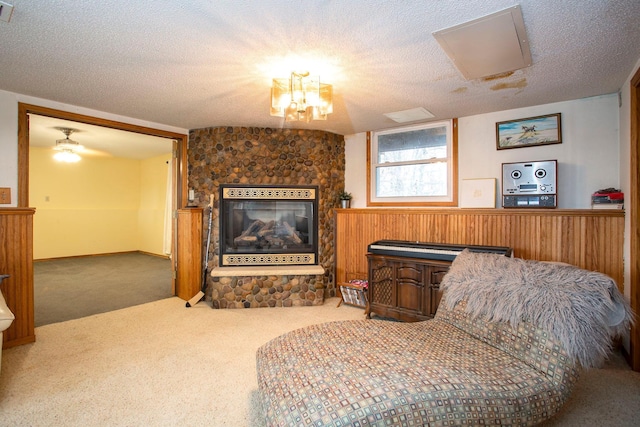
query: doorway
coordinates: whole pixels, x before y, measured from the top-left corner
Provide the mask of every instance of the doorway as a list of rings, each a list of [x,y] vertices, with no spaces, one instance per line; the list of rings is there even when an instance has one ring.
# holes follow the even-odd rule
[[[18,149],[18,207],[26,207],[30,205],[29,169],[31,153],[30,148],[30,138],[32,131],[30,124],[31,117],[39,117],[64,120],[76,123],[80,127],[87,125],[100,127],[105,129],[131,132],[136,135],[158,137],[171,142],[174,146],[173,150],[172,174],[174,178],[174,183],[170,197],[173,212],[179,207],[184,206],[186,193],[183,189],[187,182],[183,175],[186,170],[184,163],[186,159],[186,135],[133,125],[42,107],[24,104],[19,104]],[[174,255],[169,263],[171,271],[169,278],[171,285],[171,294],[175,296],[175,273],[176,267]],[[174,225],[170,246],[175,249],[175,235],[176,228]],[[170,251],[175,254],[174,249]],[[61,134],[61,139],[65,137]]]

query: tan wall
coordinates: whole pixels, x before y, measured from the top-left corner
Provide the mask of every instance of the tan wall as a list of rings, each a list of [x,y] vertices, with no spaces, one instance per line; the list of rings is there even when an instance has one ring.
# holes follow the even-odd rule
[[[138,250],[155,254],[163,254],[164,219],[165,215],[166,185],[169,165],[167,163],[171,158],[171,153],[140,161],[140,200],[138,214]]]
[[[155,196],[141,196],[142,190],[155,194],[160,191],[152,189],[152,177],[158,175],[150,165],[143,166],[139,160],[84,155],[80,162],[73,164],[61,163],[53,160],[51,148],[30,147],[30,205],[36,208],[34,219],[34,259],[38,259],[142,250],[155,253],[162,253],[162,228],[158,231],[160,242],[158,250],[147,250],[155,246],[150,237],[152,225],[157,223],[154,212],[148,221],[141,219],[141,205],[146,210],[153,210]],[[159,186],[164,194],[166,183],[166,164],[158,160],[164,167],[165,174]]]

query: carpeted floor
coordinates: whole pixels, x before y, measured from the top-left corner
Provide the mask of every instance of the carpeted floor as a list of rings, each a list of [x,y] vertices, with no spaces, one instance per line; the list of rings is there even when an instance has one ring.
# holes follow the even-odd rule
[[[336,308],[337,298],[329,299],[323,306],[307,307],[213,310],[204,301],[191,308],[185,308],[184,300],[174,297],[124,309],[36,328],[37,342],[4,350],[0,380],[0,425],[15,426],[250,426],[261,427],[265,425],[258,394],[255,354],[258,347],[282,333],[314,323],[364,318],[363,309],[346,305]],[[640,417],[640,373],[630,371],[617,354],[604,368],[585,372],[562,411],[546,423],[545,427],[636,426]]]
[[[171,286],[171,261],[166,258],[136,252],[95,256],[64,258],[34,262],[34,314],[36,327],[88,316],[167,298],[173,296]]]

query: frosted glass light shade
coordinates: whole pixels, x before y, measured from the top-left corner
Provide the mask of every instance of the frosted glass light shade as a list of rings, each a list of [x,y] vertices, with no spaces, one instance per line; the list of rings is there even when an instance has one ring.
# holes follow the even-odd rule
[[[76,153],[72,151],[67,149],[64,149],[54,154],[54,159],[61,162],[72,163],[73,163],[77,162],[81,160],[81,157]]]
[[[332,85],[321,83],[319,76],[309,76],[308,73],[297,73],[293,72],[290,79],[277,78],[273,80],[271,91],[271,99],[270,116],[284,117],[286,121],[297,121],[326,120],[328,114],[333,113],[332,100]]]
[[[75,152],[78,151],[82,151],[84,150],[84,146],[68,138],[64,139],[60,139],[56,141],[56,145],[54,149],[59,150],[67,150]]]

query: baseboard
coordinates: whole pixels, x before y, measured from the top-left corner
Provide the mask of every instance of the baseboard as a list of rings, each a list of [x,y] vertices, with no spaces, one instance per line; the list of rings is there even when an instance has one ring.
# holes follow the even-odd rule
[[[170,256],[151,253],[144,251],[137,250],[133,251],[128,251],[107,253],[93,254],[77,255],[73,256],[59,257],[48,258],[34,259],[33,262],[41,262],[57,260],[69,259],[82,258],[102,256],[119,255],[126,254],[133,254],[137,253],[146,255],[153,256],[165,259],[170,259]]]
[[[166,259],[171,259],[171,256],[169,255],[164,255],[152,253],[144,251],[133,251],[142,254],[156,257]]]

